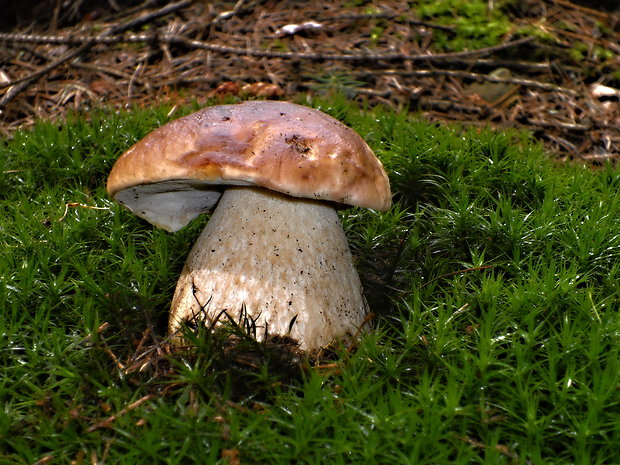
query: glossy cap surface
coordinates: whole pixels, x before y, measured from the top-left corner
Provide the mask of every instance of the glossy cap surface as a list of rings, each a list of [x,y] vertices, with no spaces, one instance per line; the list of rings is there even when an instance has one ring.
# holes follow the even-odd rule
[[[292,103],[277,101],[252,101],[231,105],[211,106],[171,122],[153,131],[123,154],[112,167],[107,186],[108,193],[139,216],[166,230],[177,231],[201,213],[213,209],[225,185],[241,185],[256,186],[297,197],[329,201],[384,211],[391,205],[390,185],[383,166],[361,136],[334,118],[320,111]]]

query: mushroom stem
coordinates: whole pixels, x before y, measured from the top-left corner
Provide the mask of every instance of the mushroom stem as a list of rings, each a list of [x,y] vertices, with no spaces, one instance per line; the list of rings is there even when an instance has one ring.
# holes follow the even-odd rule
[[[335,209],[326,203],[292,197],[254,187],[235,187],[225,191],[215,211],[191,251],[177,285],[172,305],[169,323],[170,334],[177,332],[183,321],[194,321],[208,325],[214,322],[223,310],[237,322],[248,316],[256,326],[256,337],[260,340],[273,335],[289,336],[297,341],[302,350],[311,351],[327,345],[338,339],[348,341],[358,333],[367,315],[367,306],[344,232]]]

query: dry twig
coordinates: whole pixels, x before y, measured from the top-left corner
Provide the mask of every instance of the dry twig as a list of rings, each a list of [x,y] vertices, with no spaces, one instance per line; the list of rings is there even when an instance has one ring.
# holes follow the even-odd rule
[[[96,210],[108,210],[108,208],[106,207],[99,207],[91,206],[74,202],[69,202],[65,204],[65,209],[63,214],[61,218],[58,219],[58,222],[62,222],[66,218],[68,214],[69,208],[80,208]]]
[[[287,52],[277,52],[225,46],[218,44],[186,39],[182,37],[171,37],[166,40],[176,41],[190,47],[208,50],[214,52],[239,55],[244,55],[261,58],[299,59],[303,60],[360,62],[375,61],[416,61],[433,62],[448,61],[453,58],[457,58],[487,55],[507,48],[519,46],[534,41],[535,37],[526,37],[494,46],[469,51],[448,53],[422,54],[388,53],[348,54],[313,53]]]
[[[97,44],[112,45],[110,44],[143,42],[150,43],[181,44],[194,48],[225,54],[243,55],[262,58],[298,59],[320,61],[328,60],[353,62],[376,61],[410,61],[443,62],[465,57],[482,56],[494,53],[500,50],[525,44],[534,41],[535,37],[525,37],[494,46],[479,49],[460,52],[425,54],[385,53],[349,54],[307,53],[295,52],[278,52],[226,46],[219,44],[189,39],[180,35],[163,35],[153,34],[85,36],[81,35],[53,36],[29,34],[0,33],[0,40],[5,40],[13,42],[58,44],[90,46]],[[22,78],[0,84],[0,88],[11,86],[28,78]],[[66,61],[71,58],[65,58],[62,62]]]
[[[125,414],[135,409],[144,403],[154,398],[155,396],[151,394],[144,396],[121,410],[117,413],[93,425],[87,429],[87,432],[91,433],[99,429],[104,428],[109,428],[113,424],[116,419]]]

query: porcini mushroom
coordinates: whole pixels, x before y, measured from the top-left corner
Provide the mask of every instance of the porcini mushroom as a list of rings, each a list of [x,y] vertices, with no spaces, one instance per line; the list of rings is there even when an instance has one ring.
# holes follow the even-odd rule
[[[351,205],[385,211],[391,204],[389,181],[381,163],[363,139],[344,124],[320,111],[287,102],[273,101],[253,101],[230,105],[212,106],[169,123],[155,130],[124,153],[113,166],[107,184],[108,194],[135,214],[168,231],[177,231],[203,212],[215,210],[191,251],[178,282],[171,306],[169,332],[174,335],[185,320],[212,324],[225,310],[232,319],[250,318],[255,326],[258,340],[270,335],[288,336],[296,340],[302,350],[312,351],[338,340],[349,341],[363,326],[368,312],[361,285],[336,209],[340,206]]]

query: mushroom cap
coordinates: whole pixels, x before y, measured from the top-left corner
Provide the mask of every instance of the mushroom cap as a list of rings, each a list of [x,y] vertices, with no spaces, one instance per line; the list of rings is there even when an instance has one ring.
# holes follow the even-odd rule
[[[116,200],[144,219],[168,231],[179,230],[200,214],[212,210],[218,201],[224,186],[229,185],[256,186],[297,197],[328,201],[385,211],[391,203],[389,180],[381,163],[361,136],[334,118],[320,111],[292,103],[279,101],[250,101],[236,104],[211,106],[171,122],[153,131],[121,155],[114,165],[108,178],[107,191]]]

